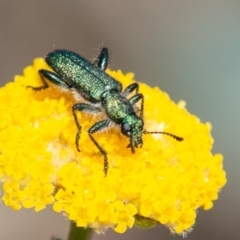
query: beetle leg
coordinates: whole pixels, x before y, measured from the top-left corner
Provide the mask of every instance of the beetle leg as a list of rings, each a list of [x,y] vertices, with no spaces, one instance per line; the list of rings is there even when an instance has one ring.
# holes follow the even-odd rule
[[[122,92],[125,97],[126,97],[135,90],[136,90],[136,93],[138,93],[139,88],[139,84],[137,83],[133,83],[131,84],[125,88],[123,92]]]
[[[109,56],[108,53],[108,49],[106,48],[102,48],[102,49],[99,55],[94,63],[95,64],[104,71],[107,69],[108,65]]]
[[[89,136],[101,153],[103,154],[104,158],[104,172],[106,176],[107,174],[108,168],[108,164],[107,153],[98,143],[93,137],[92,134],[96,132],[104,129],[105,128],[109,127],[110,123],[110,120],[103,120],[101,121],[100,121],[96,123],[88,130]]]
[[[93,113],[97,113],[101,111],[100,109],[89,104],[83,103],[77,103],[72,106],[72,111],[76,125],[78,129],[75,142],[76,142],[76,147],[79,152],[80,152],[79,143],[81,131],[82,126],[78,120],[77,116],[76,111],[79,111]]]
[[[143,95],[138,93],[139,89],[139,84],[137,83],[133,83],[131,84],[125,88],[123,92],[122,91],[123,96],[127,97],[130,94],[134,92],[132,91],[136,91],[135,95],[130,98],[129,101],[132,104],[130,105],[135,105],[139,100],[143,100],[141,101],[140,114],[141,119],[143,116],[143,105],[144,99]]]
[[[31,88],[36,91],[45,89],[49,87],[48,83],[47,83],[46,79],[50,81],[53,84],[61,88],[63,88],[68,89],[72,87],[68,84],[68,83],[55,73],[44,69],[41,69],[37,72],[39,72],[43,86],[37,87],[27,86],[27,88]]]
[[[135,95],[130,98],[129,101],[131,104],[131,105],[135,105],[137,102],[141,100],[140,113],[140,118],[143,118],[143,110],[144,102],[144,98],[143,94],[139,93]]]

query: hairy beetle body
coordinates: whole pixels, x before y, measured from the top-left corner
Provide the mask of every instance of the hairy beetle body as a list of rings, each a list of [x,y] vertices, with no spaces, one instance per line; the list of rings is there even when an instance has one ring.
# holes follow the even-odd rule
[[[142,147],[142,134],[150,134],[154,133],[165,134],[179,141],[184,140],[182,138],[167,132],[150,132],[144,129],[143,112],[144,95],[138,92],[139,87],[138,83],[129,84],[122,92],[122,84],[107,74],[105,71],[108,65],[108,52],[107,48],[103,48],[95,63],[93,64],[81,56],[73,52],[65,50],[56,50],[48,54],[45,58],[46,62],[53,71],[42,69],[38,70],[44,86],[36,87],[28,86],[35,90],[41,90],[49,87],[47,81],[62,89],[69,90],[82,97],[87,101],[85,102],[77,102],[72,106],[72,110],[76,125],[78,129],[76,136],[76,146],[79,152],[80,151],[79,144],[80,136],[82,127],[77,116],[77,111],[86,112],[96,114],[104,111],[106,114],[105,119],[97,122],[88,130],[89,137],[100,151],[104,157],[104,173],[107,174],[108,168],[108,161],[107,152],[98,143],[93,136],[93,134],[107,128],[111,125],[111,122],[120,125],[121,131],[129,140],[129,144],[127,147],[131,148],[133,154],[135,148]],[[134,105],[140,101],[141,105],[138,114],[134,110]],[[135,91],[135,94],[129,98],[126,97]]]

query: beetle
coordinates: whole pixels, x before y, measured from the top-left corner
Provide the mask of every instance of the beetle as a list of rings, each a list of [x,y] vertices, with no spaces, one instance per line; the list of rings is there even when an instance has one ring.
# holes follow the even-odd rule
[[[53,71],[41,69],[39,71],[43,85],[38,87],[28,86],[34,90],[41,90],[49,88],[48,81],[63,90],[67,90],[71,91],[75,97],[81,96],[86,101],[82,102],[76,102],[72,107],[73,116],[78,130],[76,136],[76,148],[80,152],[79,144],[82,127],[77,117],[78,111],[96,114],[105,111],[106,118],[92,125],[88,131],[89,137],[99,150],[104,158],[104,172],[107,176],[108,168],[108,159],[107,152],[99,144],[93,136],[93,134],[109,127],[112,122],[120,126],[122,134],[128,137],[129,141],[128,147],[134,153],[135,148],[142,147],[143,143],[142,138],[142,134],[165,134],[179,141],[183,141],[183,138],[167,132],[150,132],[144,129],[143,113],[144,109],[144,97],[142,93],[139,93],[139,84],[135,82],[126,87],[124,91],[121,83],[113,78],[105,72],[108,66],[108,49],[103,47],[95,62],[92,63],[76,53],[71,51],[59,49],[46,54],[45,60],[48,65]],[[140,108],[138,112],[135,109],[135,105],[140,101]],[[131,93],[134,96],[127,98]]]

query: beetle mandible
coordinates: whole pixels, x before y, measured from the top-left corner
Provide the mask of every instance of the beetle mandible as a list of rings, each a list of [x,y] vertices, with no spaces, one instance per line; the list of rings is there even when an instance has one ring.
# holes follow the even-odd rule
[[[39,87],[27,86],[35,90],[42,90],[49,87],[47,81],[62,89],[70,90],[75,94],[80,95],[87,101],[83,103],[75,103],[72,107],[73,116],[78,130],[76,136],[76,147],[78,151],[80,151],[79,144],[80,136],[82,127],[77,117],[77,111],[86,112],[94,114],[100,113],[104,109],[106,114],[106,119],[96,122],[88,131],[88,133],[90,138],[102,154],[104,158],[104,173],[107,174],[108,168],[108,158],[107,153],[102,146],[100,146],[93,136],[93,134],[110,126],[111,122],[120,125],[122,133],[128,137],[130,143],[127,147],[134,153],[134,148],[143,147],[142,134],[165,134],[179,141],[183,141],[183,138],[167,132],[150,132],[144,129],[143,113],[144,99],[143,94],[139,93],[139,86],[136,82],[131,84],[122,91],[122,84],[107,74],[105,71],[108,66],[108,49],[103,47],[95,63],[93,64],[81,56],[71,51],[65,50],[56,50],[46,55],[45,61],[53,71],[41,69],[39,71],[43,85]],[[139,114],[136,113],[133,106],[140,101],[140,105]],[[127,98],[130,94],[135,92],[135,94],[129,98]]]

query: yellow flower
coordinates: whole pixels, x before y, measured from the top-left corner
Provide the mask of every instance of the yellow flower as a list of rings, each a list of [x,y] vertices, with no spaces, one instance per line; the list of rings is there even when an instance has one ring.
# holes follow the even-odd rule
[[[213,140],[210,134],[211,127],[210,123],[201,123],[199,119],[187,112],[184,101],[175,104],[168,95],[157,88],[151,88],[145,84],[140,83],[140,91],[144,96],[144,126],[147,131],[165,131],[184,138],[182,142],[177,141],[169,136],[158,134],[148,134],[143,136],[143,147],[136,150],[134,155],[126,146],[130,143],[117,126],[113,126],[104,132],[94,134],[97,141],[108,153],[109,167],[107,177],[103,170],[103,157],[89,137],[87,130],[102,117],[79,112],[78,117],[83,127],[80,139],[80,154],[76,148],[75,141],[77,129],[72,113],[72,105],[76,102],[70,92],[60,91],[51,85],[47,90],[35,91],[25,86],[42,86],[37,69],[49,69],[43,59],[36,59],[33,66],[26,67],[23,76],[16,76],[14,82],[10,82],[0,89],[0,176],[3,183],[3,202],[15,210],[34,207],[36,211],[42,210],[47,204],[52,204],[54,211],[64,213],[79,226],[92,228],[100,232],[108,228],[113,228],[121,234],[134,225],[145,227],[150,227],[158,223],[166,225],[172,232],[183,233],[189,230],[194,225],[197,209],[201,207],[206,210],[214,206],[212,202],[218,198],[218,192],[226,183],[225,173],[222,167],[222,157],[219,153],[214,156],[211,152]],[[132,73],[124,74],[120,71],[108,71],[109,74],[122,83],[124,87],[134,82]]]

